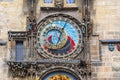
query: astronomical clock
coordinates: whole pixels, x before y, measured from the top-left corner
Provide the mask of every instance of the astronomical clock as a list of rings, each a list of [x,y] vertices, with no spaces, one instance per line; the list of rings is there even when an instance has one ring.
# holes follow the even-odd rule
[[[44,5],[41,5],[40,10],[41,10],[40,14],[40,18],[36,19],[36,15],[34,15],[36,11],[34,10],[38,4],[37,5],[37,0],[32,0],[31,4],[34,8],[29,12],[31,12],[29,17],[27,17],[27,30],[25,31],[18,31],[20,32],[14,31],[10,31],[8,32],[11,43],[15,42],[16,44],[16,50],[13,50],[13,52],[11,52],[11,60],[6,62],[9,66],[9,71],[13,77],[14,78],[21,78],[21,80],[72,80],[88,80],[89,77],[90,79],[90,67],[89,63],[90,61],[89,50],[89,43],[88,45],[89,40],[89,36],[88,32],[90,33],[91,28],[89,22],[88,14],[85,15],[80,12],[78,6],[73,6],[77,4],[76,1],[83,3],[82,2],[82,0],[41,0],[42,1]],[[82,6],[84,11],[85,10],[83,5],[88,5],[85,3],[80,5]],[[49,2],[48,5],[50,6],[46,6],[47,2]],[[53,4],[55,5],[51,7],[49,7]],[[83,1],[87,1],[88,0],[83,0]],[[63,2],[68,1],[65,3]],[[86,11],[87,12],[82,12],[84,13],[88,12]],[[69,5],[73,4],[72,5],[72,6]]]
[[[83,41],[82,36],[83,38],[80,23],[77,23],[77,20],[72,17],[63,15],[64,14],[56,14],[45,18],[46,20],[44,22],[42,21],[39,23],[38,28],[37,35],[37,39],[36,43],[37,43],[36,47],[40,55],[44,56],[42,57],[53,58],[61,58],[74,57],[78,55],[82,48],[82,39]]]
[[[46,72],[45,76],[43,72],[42,79],[43,80],[75,80],[80,79],[79,75],[78,77],[74,70],[67,69],[70,68],[66,66],[76,66],[74,65],[79,64],[80,60],[73,60],[76,59],[74,58],[81,54],[83,43],[83,34],[81,28],[81,24],[78,20],[73,17],[69,15],[63,14],[54,14],[46,17],[42,20],[39,23],[37,27],[38,28],[37,30],[36,45],[36,50],[37,50],[39,55],[40,55],[46,59],[54,60],[53,61],[53,65],[55,61],[55,63],[54,68],[46,71]],[[71,63],[72,61],[73,63],[73,64]],[[78,61],[78,63],[76,62]],[[68,59],[70,60],[67,60]]]

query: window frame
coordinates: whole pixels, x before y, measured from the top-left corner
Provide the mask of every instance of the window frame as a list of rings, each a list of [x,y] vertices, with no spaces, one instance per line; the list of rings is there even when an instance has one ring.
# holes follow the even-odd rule
[[[74,0],[74,3],[67,3],[67,0],[64,0],[64,7],[77,7],[77,0]]]
[[[52,3],[45,3],[45,0],[41,0],[40,4],[42,8],[43,7],[54,7],[54,0],[52,0]]]
[[[43,7],[55,7],[55,3],[54,5],[55,1],[56,0],[52,0],[52,3],[47,3],[43,2],[46,0],[41,0],[40,4],[42,8]],[[64,7],[77,7],[77,0],[74,0],[74,3],[67,3],[67,0],[63,0],[64,2]]]

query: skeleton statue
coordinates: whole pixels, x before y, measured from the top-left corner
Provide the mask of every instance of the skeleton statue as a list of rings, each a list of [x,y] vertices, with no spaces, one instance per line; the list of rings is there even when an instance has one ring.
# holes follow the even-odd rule
[[[63,0],[55,0],[55,7],[60,8],[64,7],[63,6]]]

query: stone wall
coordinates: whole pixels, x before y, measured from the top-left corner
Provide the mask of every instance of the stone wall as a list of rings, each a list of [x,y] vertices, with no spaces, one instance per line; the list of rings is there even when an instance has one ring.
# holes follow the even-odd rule
[[[120,53],[117,49],[115,43],[115,50],[111,52],[112,51],[109,51],[108,47],[108,43],[101,43],[100,39],[101,40],[112,39],[120,39],[120,26],[119,28],[120,22],[119,23],[120,15],[120,1],[118,0],[94,0],[93,11],[92,10],[93,15],[92,13],[92,17],[94,24],[94,28],[93,35],[90,42],[91,42],[91,52],[92,68],[92,80],[120,80],[120,61],[119,63],[120,59]]]
[[[108,49],[108,44],[106,43],[104,44],[100,42],[100,40],[107,39],[120,39],[120,26],[119,28],[120,22],[120,1],[118,0],[91,0],[94,2],[93,5],[93,9],[91,12],[93,23],[93,35],[90,39],[90,48],[92,65],[91,70],[92,68],[92,80],[120,80],[120,52],[115,48],[116,49],[112,52],[111,53]],[[6,58],[8,59],[10,55],[9,53],[10,53],[9,49],[10,45],[8,41],[8,31],[22,31],[26,30],[26,16],[28,16],[28,6],[25,4],[23,3],[27,0],[0,0],[0,39],[7,41],[7,45],[3,46],[0,46],[0,80],[11,80],[8,74],[7,66],[6,65],[4,61]],[[37,18],[39,17],[40,13],[40,7],[41,3],[42,2],[38,1],[36,10]]]
[[[24,16],[27,16],[23,14],[23,0],[0,0],[0,40],[7,41],[7,44],[2,46],[0,44],[0,80],[11,80],[8,74],[8,70],[7,66],[8,67],[5,63],[4,60],[10,58],[10,54],[8,53],[10,53],[9,49],[10,45],[8,41],[8,31],[24,31],[26,26],[26,17]]]

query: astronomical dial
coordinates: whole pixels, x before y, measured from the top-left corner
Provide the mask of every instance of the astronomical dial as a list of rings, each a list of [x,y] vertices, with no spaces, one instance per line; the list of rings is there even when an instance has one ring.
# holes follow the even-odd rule
[[[39,53],[44,56],[54,57],[57,58],[71,56],[69,55],[75,54],[81,51],[82,39],[82,35],[81,30],[79,25],[71,19],[67,17],[59,16],[52,16],[54,17],[49,17],[45,19],[45,21],[40,23],[39,26],[37,36],[37,46],[36,46]],[[77,49],[78,48],[80,49]]]
[[[52,72],[48,74],[45,76],[44,76],[43,80],[77,80],[77,78],[73,75],[69,73],[61,71],[55,71],[57,72]]]

